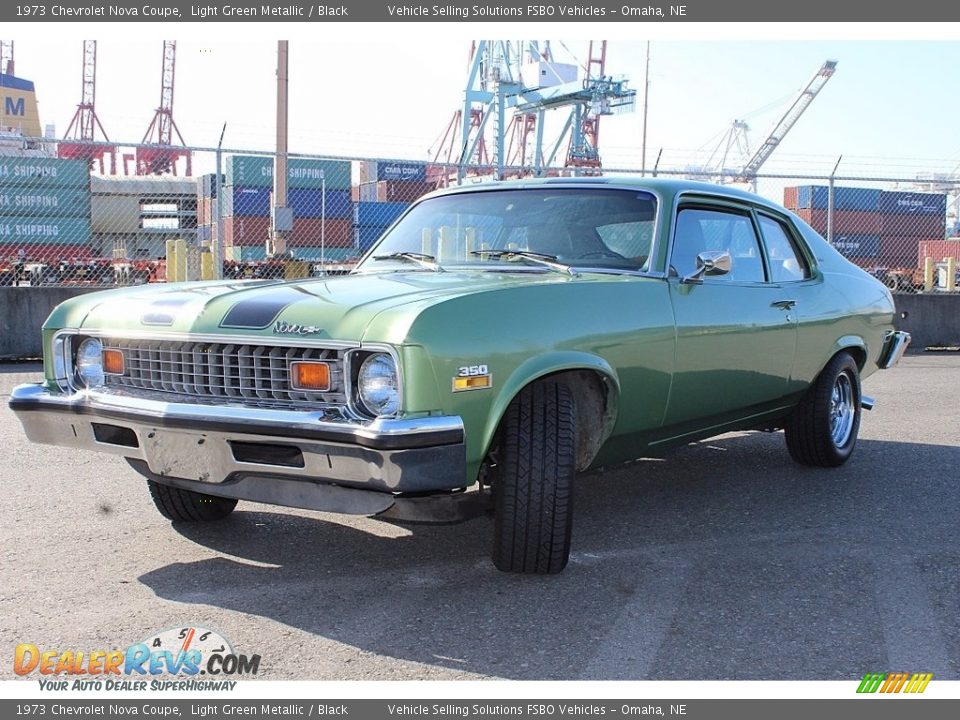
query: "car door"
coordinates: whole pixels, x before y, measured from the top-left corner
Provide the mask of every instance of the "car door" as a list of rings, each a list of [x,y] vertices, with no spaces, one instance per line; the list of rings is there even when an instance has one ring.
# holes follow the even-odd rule
[[[778,285],[768,281],[768,272],[757,230],[757,222],[751,208],[727,202],[717,203],[700,200],[681,204],[675,217],[669,283],[676,328],[676,354],[674,375],[665,421],[667,426],[691,423],[698,425],[712,418],[722,422],[763,410],[771,405],[785,395],[797,348],[797,318],[789,299]],[[696,272],[698,254],[707,251],[729,252],[731,263],[730,272],[684,281]]]
[[[839,298],[832,292],[826,291],[821,280],[812,270],[812,255],[791,223],[771,211],[760,209],[756,214],[767,260],[769,281],[777,287],[784,301],[790,303],[798,323],[797,350],[787,392],[802,392],[821,370],[823,360],[821,352],[804,352],[804,348],[822,348],[831,346],[836,336],[835,323]]]

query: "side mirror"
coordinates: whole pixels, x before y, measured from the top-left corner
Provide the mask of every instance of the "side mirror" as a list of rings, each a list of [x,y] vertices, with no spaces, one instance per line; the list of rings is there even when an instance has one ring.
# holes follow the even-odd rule
[[[705,251],[698,254],[696,260],[697,268],[695,272],[683,278],[680,282],[687,283],[701,283],[704,276],[721,276],[729,273],[732,268],[733,261],[729,252],[725,250],[721,251]]]

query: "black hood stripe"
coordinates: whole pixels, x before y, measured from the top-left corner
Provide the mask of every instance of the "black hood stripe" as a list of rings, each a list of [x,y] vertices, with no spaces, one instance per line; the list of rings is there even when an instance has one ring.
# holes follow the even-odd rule
[[[297,302],[306,299],[303,292],[292,288],[282,287],[271,291],[257,293],[255,297],[242,300],[229,309],[220,324],[220,328],[239,329],[265,329],[273,323],[284,309]]]

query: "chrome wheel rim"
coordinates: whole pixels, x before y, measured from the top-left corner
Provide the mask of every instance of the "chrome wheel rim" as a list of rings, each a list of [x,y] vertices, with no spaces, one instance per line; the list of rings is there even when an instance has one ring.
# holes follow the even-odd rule
[[[855,414],[855,402],[853,384],[847,373],[841,373],[837,378],[833,387],[831,396],[830,419],[831,435],[834,445],[839,448],[847,444],[852,433]]]

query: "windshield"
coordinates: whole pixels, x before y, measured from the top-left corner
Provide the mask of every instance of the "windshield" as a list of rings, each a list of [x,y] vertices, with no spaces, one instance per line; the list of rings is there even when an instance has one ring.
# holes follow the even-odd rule
[[[542,261],[546,259],[572,268],[647,271],[653,242],[656,199],[650,192],[602,188],[558,188],[538,187],[529,189],[478,191],[437,197],[418,204],[387,233],[363,260],[357,270],[364,272],[404,269],[446,269],[457,268],[548,270]]]

